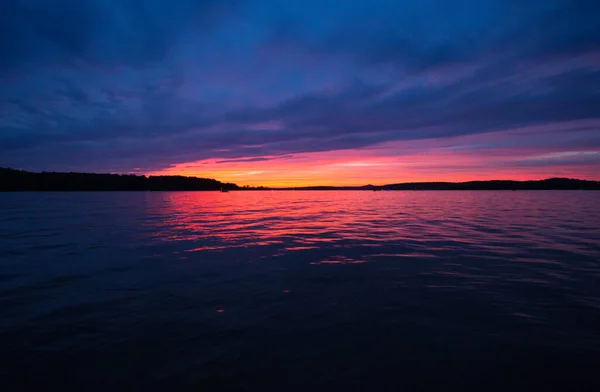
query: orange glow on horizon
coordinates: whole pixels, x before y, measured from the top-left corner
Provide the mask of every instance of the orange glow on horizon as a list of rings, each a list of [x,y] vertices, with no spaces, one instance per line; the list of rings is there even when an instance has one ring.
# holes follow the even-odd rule
[[[459,182],[477,180],[537,180],[552,177],[566,177],[586,179],[598,179],[598,174],[594,174],[593,168],[576,166],[521,168],[517,169],[506,164],[510,159],[502,155],[488,156],[483,164],[480,157],[463,156],[451,153],[425,153],[407,156],[368,156],[368,150],[351,150],[322,153],[300,154],[288,159],[277,159],[254,162],[243,161],[222,163],[214,159],[175,165],[168,169],[147,174],[152,175],[180,175],[213,178],[223,182],[231,182],[241,186],[291,187],[314,186],[343,186],[382,185],[396,183],[440,181]]]
[[[176,164],[164,170],[146,173],[150,175],[181,175],[211,178],[240,185],[275,187],[384,185],[396,183],[437,181],[460,182],[476,180],[536,180],[554,177],[565,177],[595,180],[600,180],[600,171],[598,166],[600,151],[589,149],[541,148],[531,144],[518,147],[521,140],[526,142],[541,131],[556,131],[575,126],[593,126],[597,121],[575,121],[550,125],[526,127],[512,130],[459,136],[452,138],[428,139],[388,142],[366,148],[280,155],[231,158],[215,158],[199,161]]]

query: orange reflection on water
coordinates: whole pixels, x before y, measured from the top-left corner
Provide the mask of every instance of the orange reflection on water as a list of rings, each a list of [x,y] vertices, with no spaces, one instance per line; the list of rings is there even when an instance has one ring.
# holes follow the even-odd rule
[[[565,204],[565,197],[583,198],[576,193],[561,193],[561,198],[550,192],[443,192],[293,191],[238,191],[229,193],[211,192],[152,192],[147,195],[146,235],[152,237],[152,244],[176,244],[176,252],[195,253],[235,252],[241,257],[265,258],[307,255],[306,262],[321,264],[348,264],[368,261],[407,258],[426,261],[441,258],[450,253],[467,254],[482,260],[497,260],[504,258],[536,262],[532,255],[523,253],[521,249],[530,244],[552,250],[586,252],[586,247],[574,233],[552,223],[552,213],[560,211],[575,223],[590,220],[590,210],[582,209],[580,200]],[[540,232],[539,227],[553,228],[551,235]],[[246,252],[251,249],[262,249],[253,256]]]
[[[401,192],[394,193],[395,197],[378,197],[376,192],[277,192],[242,191],[225,194],[216,192],[189,192],[155,193],[148,197],[163,198],[152,213],[161,222],[155,226],[161,230],[151,234],[155,240],[189,244],[185,252],[217,251],[254,246],[275,248],[274,254],[315,250],[325,246],[333,249],[348,247],[348,241],[363,243],[364,247],[378,246],[377,241],[396,239],[408,234],[407,228],[397,224],[389,225],[390,216],[374,215],[373,210],[381,212],[400,207],[404,196]]]

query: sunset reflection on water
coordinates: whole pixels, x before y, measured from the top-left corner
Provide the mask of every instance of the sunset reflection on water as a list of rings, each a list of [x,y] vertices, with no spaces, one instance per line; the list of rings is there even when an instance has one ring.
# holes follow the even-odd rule
[[[265,390],[289,390],[290,380],[299,380],[298,390],[310,390],[335,378],[334,390],[352,390],[356,380],[346,378],[349,373],[368,381],[368,390],[384,390],[391,383],[395,390],[419,390],[424,379],[447,380],[458,391],[464,383],[478,383],[483,391],[507,374],[540,385],[555,385],[554,375],[577,385],[582,380],[593,382],[600,350],[600,213],[597,192],[561,191],[503,192],[237,191],[229,192],[149,192],[2,193],[0,229],[2,270],[0,292],[5,309],[0,327],[0,347],[6,350],[13,380],[29,379],[58,385],[73,374],[94,374],[115,382],[129,364],[144,377],[144,388],[163,381],[164,389],[189,390],[203,388],[210,379],[216,390],[239,390],[257,380],[277,387]]]
[[[463,251],[486,258],[509,257],[526,261],[532,259],[527,247],[554,249],[575,252],[590,252],[589,243],[577,236],[583,231],[573,231],[573,225],[592,220],[592,216],[599,213],[593,205],[565,204],[551,192],[442,192],[294,191],[240,191],[227,194],[212,192],[179,192],[150,194],[152,202],[147,204],[148,215],[146,235],[159,242],[177,243],[179,252],[215,252],[227,250],[260,247],[266,255],[277,257],[292,253],[310,253],[314,249],[328,250],[328,256],[320,260],[310,260],[311,263],[345,263],[374,261],[389,258],[409,257],[422,259],[441,257],[449,252]],[[556,222],[553,212],[562,210],[562,222]]]

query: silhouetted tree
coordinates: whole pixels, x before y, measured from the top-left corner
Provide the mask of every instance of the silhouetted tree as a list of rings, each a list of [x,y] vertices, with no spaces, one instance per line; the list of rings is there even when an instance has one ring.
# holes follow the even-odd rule
[[[35,173],[24,171],[4,168],[0,168],[0,190],[5,191],[111,191],[119,190],[124,191],[142,191],[151,190],[155,191],[182,190],[218,190],[223,189],[234,190],[239,188],[235,183],[223,183],[213,179],[181,176],[152,176],[148,177],[129,174],[125,175],[113,174],[75,173],[71,172],[67,173],[47,172]]]
[[[149,176],[84,173],[66,173],[48,172],[36,173],[6,168],[0,168],[0,191],[143,191],[150,190],[154,191],[217,190],[223,189],[232,190],[268,190],[273,188],[241,186],[231,183],[223,183],[214,179],[179,176]],[[444,182],[431,182],[392,184],[380,186],[370,185],[359,187],[333,187],[323,186],[284,188],[282,189],[311,190],[570,190],[600,190],[600,182],[565,178],[552,178],[538,181],[475,181],[458,183]]]

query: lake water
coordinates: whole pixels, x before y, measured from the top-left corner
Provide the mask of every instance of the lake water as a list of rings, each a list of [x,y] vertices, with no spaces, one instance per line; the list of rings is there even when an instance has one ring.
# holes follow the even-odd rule
[[[332,192],[265,192],[0,193],[0,378],[4,390],[166,390],[227,391],[460,390],[468,388],[511,390],[585,389],[599,386],[600,350],[600,192],[564,191],[504,192]]]

